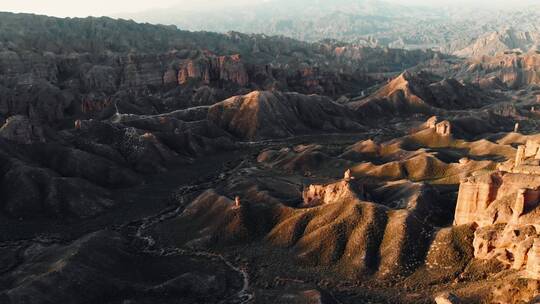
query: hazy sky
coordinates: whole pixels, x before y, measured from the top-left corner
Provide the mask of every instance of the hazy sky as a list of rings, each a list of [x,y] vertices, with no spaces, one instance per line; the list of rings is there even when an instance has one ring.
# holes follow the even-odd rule
[[[272,0],[0,0],[0,11],[20,12],[24,12],[41,14],[64,17],[68,16],[77,17],[93,15],[92,16],[114,15],[120,13],[131,13],[160,8],[175,7],[190,9],[208,6],[232,5],[268,1]],[[488,5],[493,5],[494,3],[515,5],[519,3],[540,3],[540,0],[437,0],[388,0],[386,1],[403,4],[443,5],[461,3]]]
[[[220,5],[249,3],[254,1],[244,0],[0,0],[0,11],[19,12],[23,12],[50,15],[53,16],[66,17],[70,16],[75,17],[113,15],[119,13],[128,13],[144,11],[146,10],[180,6],[189,9],[196,8],[207,5]],[[265,1],[263,0],[254,0],[257,1]]]

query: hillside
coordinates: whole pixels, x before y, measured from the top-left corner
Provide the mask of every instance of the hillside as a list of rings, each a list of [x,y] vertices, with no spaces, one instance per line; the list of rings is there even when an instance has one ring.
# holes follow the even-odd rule
[[[181,6],[160,10],[146,11],[139,14],[125,14],[119,16],[153,23],[174,24],[183,29],[223,32],[232,30],[247,33],[263,33],[269,35],[281,35],[307,41],[318,41],[326,39],[334,39],[369,46],[391,47],[413,49],[435,48],[447,53],[452,53],[464,49],[473,41],[491,32],[501,32],[508,28],[513,28],[519,31],[535,31],[539,27],[537,8],[532,1],[517,3],[511,6],[488,2],[468,2],[466,6],[459,3],[448,3],[438,6],[433,4],[413,5],[394,1],[370,0],[354,1],[350,0],[330,1],[284,0],[259,1],[247,6],[224,5],[220,6],[207,5],[196,10],[187,10]],[[200,13],[212,17],[201,21],[199,17]]]

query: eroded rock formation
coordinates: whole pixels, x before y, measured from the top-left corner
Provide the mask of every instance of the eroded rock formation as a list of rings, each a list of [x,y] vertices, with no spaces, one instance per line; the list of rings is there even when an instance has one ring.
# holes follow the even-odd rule
[[[538,222],[540,218],[540,177],[537,156],[540,145],[536,142],[529,140],[526,144],[518,147],[515,158],[500,166],[498,171],[477,175],[462,181],[459,192],[454,223],[455,225],[474,224],[479,228],[475,231],[474,245],[476,258],[487,260],[495,259],[511,268],[524,271],[522,276],[533,279],[540,279],[538,275],[538,265],[540,238]]]
[[[305,206],[313,206],[336,203],[341,203],[351,201],[359,202],[364,199],[364,192],[363,185],[350,180],[344,180],[336,183],[325,185],[311,185],[303,190],[303,200]]]
[[[540,84],[540,78],[537,72],[540,65],[540,55],[536,52],[529,53],[509,52],[507,53],[490,56],[485,56],[475,59],[470,59],[461,72],[462,77],[472,81],[478,82],[483,87],[495,89],[499,88],[504,89],[521,89],[530,86],[535,86]]]
[[[224,56],[217,56],[210,54],[205,54],[198,58],[190,60],[182,65],[178,74],[178,84],[186,84],[191,79],[195,81],[201,81],[205,84],[209,84],[216,81],[229,81],[243,87],[249,84],[249,77],[246,69],[241,59],[240,55]]]

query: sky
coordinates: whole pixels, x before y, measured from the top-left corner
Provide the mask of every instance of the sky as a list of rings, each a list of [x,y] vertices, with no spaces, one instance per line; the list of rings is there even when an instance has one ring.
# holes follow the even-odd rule
[[[61,17],[108,16],[118,14],[141,12],[146,10],[157,9],[172,7],[184,7],[187,9],[193,9],[211,5],[242,4],[252,2],[247,0],[148,0],[0,0],[0,11],[16,12],[33,13]]]
[[[126,14],[140,12],[148,10],[172,7],[179,8],[184,8],[187,10],[203,8],[209,6],[217,6],[240,5],[257,1],[263,2],[272,0],[0,0],[0,11],[19,12],[42,14],[51,16],[66,17],[109,16],[120,14]],[[540,0],[430,0],[387,0],[385,1],[397,3],[404,5],[410,4],[415,5],[434,5],[465,4],[488,5],[493,6],[496,2],[500,5],[512,5],[529,3],[540,4]]]

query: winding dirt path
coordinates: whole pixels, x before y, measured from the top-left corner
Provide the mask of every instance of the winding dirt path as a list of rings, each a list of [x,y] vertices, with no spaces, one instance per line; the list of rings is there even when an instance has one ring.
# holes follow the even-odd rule
[[[184,204],[179,204],[182,206],[168,208],[155,215],[144,218],[138,222],[139,224],[133,237],[141,241],[144,246],[143,252],[159,256],[192,256],[218,261],[222,263],[233,272],[238,274],[243,280],[242,288],[236,292],[234,298],[223,299],[220,303],[228,303],[243,304],[252,303],[254,299],[254,295],[250,290],[250,286],[249,275],[246,269],[240,266],[235,265],[222,255],[206,251],[197,251],[174,247],[159,247],[157,243],[152,236],[144,233],[145,230],[161,223],[179,216],[183,211]],[[178,192],[185,195],[202,189],[211,187],[213,181],[196,185],[190,185],[182,187]]]

